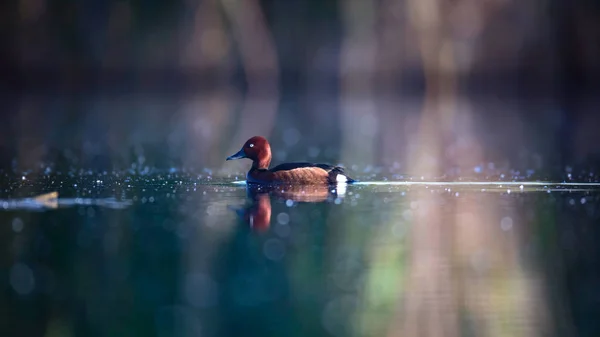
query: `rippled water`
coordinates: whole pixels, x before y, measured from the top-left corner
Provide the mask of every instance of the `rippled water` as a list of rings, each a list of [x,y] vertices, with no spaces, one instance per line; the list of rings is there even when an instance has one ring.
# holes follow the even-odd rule
[[[400,331],[408,335],[449,335],[482,336],[593,335],[600,330],[596,317],[600,312],[600,275],[597,271],[600,209],[600,184],[553,184],[546,182],[488,182],[364,181],[359,184],[329,188],[289,186],[249,189],[234,177],[216,179],[200,175],[167,173],[140,175],[90,173],[5,177],[0,194],[1,267],[2,293],[0,324],[6,336],[388,336]]]

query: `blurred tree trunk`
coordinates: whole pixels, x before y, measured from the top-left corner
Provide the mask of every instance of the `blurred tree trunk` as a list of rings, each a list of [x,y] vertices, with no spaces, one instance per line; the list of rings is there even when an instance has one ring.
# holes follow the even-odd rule
[[[261,7],[259,0],[221,0],[225,13],[231,24],[233,36],[238,46],[247,83],[247,89],[241,113],[241,119],[229,147],[230,151],[238,149],[243,142],[252,136],[259,135],[269,137],[274,126],[279,100],[279,69],[277,55],[273,39]]]
[[[424,176],[430,179],[443,173],[444,163],[444,146],[451,137],[453,122],[455,115],[455,101],[457,93],[457,74],[452,37],[446,18],[449,8],[443,0],[409,0],[407,4],[407,11],[412,28],[416,36],[418,47],[420,52],[425,80],[425,93],[420,122],[415,140],[417,144],[416,149],[409,157],[410,173],[417,176]]]
[[[340,2],[343,21],[344,35],[341,50],[340,70],[341,88],[340,99],[341,113],[342,144],[340,161],[348,165],[356,163],[373,163],[375,158],[376,135],[378,135],[379,125],[373,99],[373,81],[375,65],[375,49],[376,45],[375,22],[376,7],[374,0],[349,0]]]
[[[205,0],[189,4],[188,11],[194,13],[190,21],[183,21],[181,30],[185,32],[186,39],[182,46],[182,51],[178,65],[191,78],[190,89],[204,88],[210,85],[215,88],[205,91],[183,90],[184,94],[181,98],[181,106],[182,118],[176,120],[186,132],[186,138],[185,143],[187,148],[184,154],[184,162],[186,166],[195,167],[199,165],[210,166],[221,165],[224,159],[223,153],[226,149],[222,145],[225,140],[230,139],[228,129],[234,114],[235,107],[239,99],[233,87],[229,85],[230,78],[233,72],[234,64],[232,60],[233,48],[233,41],[228,33],[219,0]]]
[[[376,82],[373,84],[376,91],[374,95],[379,121],[380,128],[379,132],[377,160],[385,167],[392,167],[399,168],[406,156],[406,148],[405,144],[409,144],[413,126],[413,121],[419,113],[418,97],[411,96],[414,91],[399,85],[405,72],[410,72],[411,65],[406,59],[409,53],[405,50],[414,40],[410,38],[407,20],[408,16],[404,13],[403,0],[384,0],[377,10],[378,18],[377,34],[378,39],[375,69]]]

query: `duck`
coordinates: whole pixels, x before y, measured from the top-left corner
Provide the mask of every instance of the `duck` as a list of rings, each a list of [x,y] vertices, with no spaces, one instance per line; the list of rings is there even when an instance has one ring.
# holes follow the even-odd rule
[[[252,165],[247,174],[247,183],[254,184],[323,185],[336,185],[342,183],[353,183],[355,180],[347,176],[342,167],[325,164],[321,164],[305,162],[284,163],[269,169],[272,158],[270,145],[266,138],[261,136],[254,136],[247,140],[238,152],[226,158],[226,161],[246,158],[252,160]]]

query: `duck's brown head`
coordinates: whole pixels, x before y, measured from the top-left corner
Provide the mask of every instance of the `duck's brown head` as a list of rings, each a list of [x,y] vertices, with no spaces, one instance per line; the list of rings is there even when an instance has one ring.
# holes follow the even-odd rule
[[[246,158],[253,160],[253,168],[260,169],[268,169],[271,159],[271,151],[270,146],[266,138],[259,136],[254,136],[246,141],[241,150],[234,154],[226,158],[226,160],[230,160]]]

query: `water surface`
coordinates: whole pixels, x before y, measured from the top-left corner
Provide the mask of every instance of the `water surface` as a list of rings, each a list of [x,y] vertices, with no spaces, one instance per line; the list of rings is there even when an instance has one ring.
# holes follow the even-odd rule
[[[592,335],[600,329],[596,320],[600,298],[596,268],[600,193],[596,184],[533,182],[487,182],[367,181],[337,188],[291,187],[248,189],[238,176],[215,178],[210,175],[173,172],[146,174],[74,172],[62,174],[4,176],[0,200],[1,262],[2,295],[0,322],[4,336],[380,336],[400,332],[441,335],[452,328],[464,335],[495,335],[526,336],[547,335]]]

